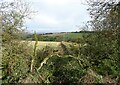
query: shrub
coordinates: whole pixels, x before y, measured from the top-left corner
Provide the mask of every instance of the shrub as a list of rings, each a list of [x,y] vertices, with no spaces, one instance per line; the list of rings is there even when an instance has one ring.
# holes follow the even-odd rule
[[[2,61],[3,69],[3,73],[2,77],[3,83],[13,83],[17,82],[15,83],[20,82],[18,81],[26,77],[28,73],[30,70],[30,66],[31,54],[30,54],[32,50],[30,49],[32,48],[26,45],[29,43],[16,41],[15,42],[11,42],[9,46],[9,49],[8,47],[4,47],[3,52]]]
[[[70,84],[74,83],[78,83],[79,80],[84,74],[85,76],[86,70],[84,69],[79,65],[77,60],[69,56],[61,56],[55,55],[53,56],[46,62],[41,69],[42,70],[39,70],[41,76],[45,79],[44,82],[47,83],[57,83],[61,84],[65,83]]]

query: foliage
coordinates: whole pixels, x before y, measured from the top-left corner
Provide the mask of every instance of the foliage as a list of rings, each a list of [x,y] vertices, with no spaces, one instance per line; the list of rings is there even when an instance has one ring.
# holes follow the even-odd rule
[[[31,81],[33,83],[45,83],[66,84],[79,83],[81,82],[86,83],[87,79],[93,79],[93,83],[97,83],[102,82],[101,80],[107,75],[112,75],[114,78],[117,77],[119,83],[120,75],[120,62],[119,64],[120,59],[119,55],[120,51],[119,40],[120,32],[119,27],[120,29],[119,19],[120,21],[120,2],[116,3],[112,1],[108,2],[95,2],[91,4],[89,4],[92,8],[89,9],[91,17],[93,17],[93,20],[91,22],[91,26],[95,32],[91,33],[85,32],[88,33],[84,35],[84,33],[80,34],[73,33],[62,36],[44,36],[38,35],[34,32],[34,39],[33,38],[33,36],[27,36],[29,37],[35,40],[34,48],[30,47],[28,42],[21,41],[20,37],[21,37],[22,30],[21,30],[23,26],[25,17],[29,14],[26,8],[21,10],[21,6],[26,6],[20,4],[21,2],[6,3],[1,3],[0,5],[2,12],[0,13],[2,17],[2,23],[1,21],[2,27],[2,35],[3,39],[2,52],[3,57],[2,58],[2,71],[3,69],[2,77],[3,83],[24,83],[26,82],[22,80],[26,80],[28,84]],[[49,46],[44,47],[43,49],[39,50],[35,49],[37,48],[38,40],[55,41],[62,41],[59,46],[58,47],[54,49]],[[67,45],[63,41],[72,42],[76,42],[71,44]]]
[[[20,81],[18,80],[24,79],[22,78],[26,77],[29,72],[30,68],[29,69],[30,63],[31,52],[32,50],[30,46],[29,47],[27,42],[22,42],[20,39],[23,32],[24,20],[29,14],[30,12],[28,8],[27,9],[27,4],[19,0],[13,2],[9,2],[1,1],[0,4],[0,18],[1,20],[0,25],[1,23],[0,27],[2,30],[2,68],[3,66],[2,77],[3,83],[16,83]]]
[[[15,41],[17,42],[12,42],[9,46],[8,44],[8,48],[4,48],[3,51],[2,61],[3,71],[2,71],[3,73],[2,77],[3,83],[16,83],[20,81],[18,80],[24,79],[22,78],[26,77],[30,70],[30,64],[31,54],[28,52],[32,52],[31,48],[27,46],[28,43],[23,42],[19,43],[19,41]]]
[[[85,38],[85,40],[86,46],[81,49],[82,56],[83,55],[84,55],[89,58],[89,60],[91,63],[91,67],[99,73],[99,74],[104,75],[114,75],[119,74],[120,70],[119,68],[120,66],[118,63],[120,58],[119,57],[119,39],[119,26],[118,20],[120,16],[119,9],[120,6],[118,1],[117,5],[116,3],[111,1],[109,2],[98,2],[93,1],[93,3],[89,4],[92,7],[88,10],[90,10],[90,14],[93,19],[91,22],[91,25],[94,31],[95,29],[96,33],[97,34],[91,35]]]
[[[33,72],[33,67],[35,60],[36,54],[36,50],[38,42],[37,36],[36,35],[36,31],[34,34],[35,41],[36,39],[34,47],[33,52],[31,63],[31,72]]]
[[[44,78],[44,82],[47,83],[57,83],[61,84],[66,83],[70,84],[73,83],[78,83],[79,79],[84,75],[85,75],[86,70],[82,68],[79,64],[77,60],[69,56],[59,56],[55,55],[49,59],[46,64],[43,64],[45,65],[41,68],[40,73],[43,78]]]
[[[20,38],[21,35],[19,35],[23,32],[23,28],[22,28],[24,25],[24,19],[29,15],[31,11],[29,10],[27,6],[28,4],[25,3],[19,0],[18,1],[10,2],[1,1],[0,6],[0,10],[1,10],[0,14],[1,18],[1,26],[0,24],[2,31],[2,41],[5,43],[7,43],[14,39],[16,39]]]
[[[54,50],[50,47],[49,46],[45,46],[43,49],[39,50],[37,50],[36,56],[36,60],[35,58],[36,62],[35,66],[36,64],[36,68],[38,68],[44,59],[51,56],[52,55]]]

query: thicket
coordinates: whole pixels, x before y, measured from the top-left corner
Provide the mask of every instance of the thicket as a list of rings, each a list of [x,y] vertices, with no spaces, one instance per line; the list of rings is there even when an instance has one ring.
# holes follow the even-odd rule
[[[19,1],[9,2],[1,1],[0,4],[0,15],[1,19],[0,26],[2,33],[2,66],[1,64],[2,72],[2,83],[16,83],[20,80],[27,76],[30,69],[29,66],[31,64],[30,59],[31,61],[31,56],[33,51],[30,49],[33,48],[28,45],[28,42],[25,42],[21,41],[21,34],[23,33],[23,29],[22,28],[24,25],[24,19],[29,15],[30,11],[27,7],[27,3],[22,2],[24,1]]]
[[[83,49],[79,50],[83,52],[80,52],[87,57],[88,57],[91,64],[91,68],[92,68],[98,73],[103,76],[110,75],[118,77],[120,77],[120,54],[119,56],[120,52],[120,2],[108,1],[110,2],[97,2],[89,3],[90,7],[88,10],[90,11],[90,14],[93,19],[90,23],[93,30],[97,31],[97,33],[93,35],[90,35],[84,38],[84,40],[86,44],[86,45]]]

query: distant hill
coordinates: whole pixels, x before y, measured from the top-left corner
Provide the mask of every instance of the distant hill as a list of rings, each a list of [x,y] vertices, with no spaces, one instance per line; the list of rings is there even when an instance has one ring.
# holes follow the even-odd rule
[[[55,41],[59,42],[63,41],[68,42],[79,42],[80,40],[81,38],[82,40],[82,37],[91,33],[95,33],[94,32],[88,31],[81,31],[79,32],[67,32],[53,33],[47,33],[41,34],[37,34],[38,40],[39,41]],[[34,36],[35,35],[31,34],[27,36],[27,39],[35,41],[34,40]]]
[[[42,34],[42,36],[62,36],[69,33],[66,33],[68,32],[64,33],[50,33]]]

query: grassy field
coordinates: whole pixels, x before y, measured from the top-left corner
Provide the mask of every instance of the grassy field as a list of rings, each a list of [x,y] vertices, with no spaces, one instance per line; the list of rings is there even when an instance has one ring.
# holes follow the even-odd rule
[[[37,49],[41,49],[45,47],[45,46],[49,46],[53,48],[57,48],[60,44],[61,42],[56,42],[52,41],[54,42],[48,41],[38,41],[37,48]],[[35,41],[28,41],[29,45],[33,47],[34,48]],[[62,43],[63,43],[67,46],[69,46],[71,44],[75,44],[76,46],[76,43],[63,42]]]
[[[68,34],[64,34],[63,37],[66,38],[80,38],[85,34],[83,33],[66,33]]]
[[[63,36],[65,38],[70,38],[68,37],[75,38],[80,38],[86,33],[57,33],[53,34],[47,34],[42,36]]]
[[[37,49],[41,49],[45,47],[45,46],[49,46],[53,48],[55,48],[62,42],[55,42],[43,41],[38,41],[37,48]],[[30,45],[34,46],[35,42],[36,41],[29,41]]]
[[[62,42],[60,41],[71,42],[69,41],[74,42],[76,41],[74,40],[77,40],[83,37],[83,35],[89,34],[87,33],[55,33],[53,34],[47,34],[40,36],[41,35],[36,36],[38,37],[38,41],[53,41]],[[34,41],[34,38],[33,39]]]

